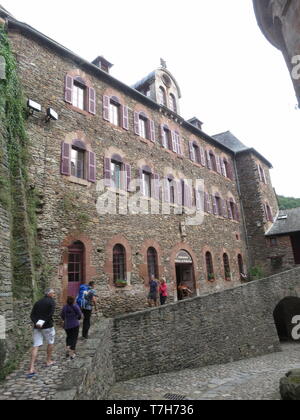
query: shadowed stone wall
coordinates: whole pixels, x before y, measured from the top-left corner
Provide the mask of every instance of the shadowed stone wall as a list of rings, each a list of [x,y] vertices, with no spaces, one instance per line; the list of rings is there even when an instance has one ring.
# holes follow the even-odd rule
[[[245,358],[257,356],[280,350],[280,345],[273,317],[273,313],[276,306],[282,299],[288,296],[300,296],[300,269],[295,269],[290,271],[229,290],[138,313],[119,317],[114,320],[114,331],[113,335],[114,347],[113,357],[117,382],[134,378],[146,376],[163,372],[200,367],[211,364],[225,363]]]

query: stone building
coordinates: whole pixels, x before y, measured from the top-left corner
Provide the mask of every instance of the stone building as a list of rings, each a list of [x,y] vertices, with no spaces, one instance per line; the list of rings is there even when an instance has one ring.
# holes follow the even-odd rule
[[[286,61],[295,89],[299,105],[300,107],[300,4],[298,0],[253,0],[255,12],[259,26],[263,33],[270,43],[280,50],[281,50]]]
[[[41,256],[38,262],[30,257],[30,247],[21,244],[10,254],[8,242],[14,235],[8,215],[0,206],[1,221],[0,256],[5,263],[5,271],[1,266],[0,287],[5,287],[6,307],[0,294],[0,311],[13,313],[12,299],[15,292],[16,261],[23,261],[25,254],[29,269],[24,272],[22,285],[52,286],[56,288],[61,304],[68,295],[77,295],[80,284],[95,280],[102,312],[108,316],[139,310],[147,305],[148,282],[151,276],[167,278],[171,303],[184,297],[177,291],[180,284],[188,285],[193,297],[238,286],[253,268],[260,267],[265,276],[278,271],[271,260],[272,250],[266,246],[266,236],[278,214],[278,206],[270,175],[271,163],[254,149],[247,147],[230,132],[210,136],[203,131],[201,121],[195,117],[187,121],[180,114],[181,93],[178,82],[164,64],[131,88],[108,74],[112,64],[100,55],[91,64],[26,24],[19,22],[0,7],[0,16],[7,32],[25,99],[35,102],[27,102],[26,130],[29,140],[27,148],[28,191],[35,196],[35,240]],[[3,132],[1,148],[6,151],[5,136]],[[1,165],[9,170],[1,154]],[[22,315],[15,310],[15,318]]]

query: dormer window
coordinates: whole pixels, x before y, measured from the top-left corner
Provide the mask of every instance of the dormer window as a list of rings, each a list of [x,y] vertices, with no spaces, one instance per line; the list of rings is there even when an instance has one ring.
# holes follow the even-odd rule
[[[164,88],[162,87],[160,87],[159,90],[159,104],[165,106],[167,106],[167,101],[166,92]]]
[[[177,113],[177,107],[176,100],[175,96],[171,93],[169,96],[170,108],[173,112]]]

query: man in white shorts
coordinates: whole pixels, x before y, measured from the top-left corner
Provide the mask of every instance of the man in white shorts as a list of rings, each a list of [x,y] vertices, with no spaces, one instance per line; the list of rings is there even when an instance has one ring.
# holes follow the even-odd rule
[[[43,346],[45,340],[47,344],[47,357],[46,366],[51,367],[55,362],[52,361],[52,356],[54,347],[55,339],[55,330],[54,325],[53,316],[55,312],[55,291],[52,289],[47,289],[45,293],[45,297],[39,301],[35,304],[31,313],[31,319],[34,325],[33,338],[33,346],[32,350],[30,368],[29,372],[27,376],[29,379],[34,377],[36,375],[35,368],[35,363],[37,358],[38,352],[39,347]]]

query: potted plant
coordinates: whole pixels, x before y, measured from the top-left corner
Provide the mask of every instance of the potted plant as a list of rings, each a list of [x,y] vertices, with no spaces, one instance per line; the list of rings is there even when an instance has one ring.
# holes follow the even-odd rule
[[[226,281],[231,281],[231,275],[230,271],[225,271],[225,277]]]
[[[208,280],[212,282],[215,280],[215,275],[213,273],[209,273],[208,276]]]
[[[119,279],[115,281],[115,286],[119,288],[123,288],[127,286],[127,281],[124,279]]]

